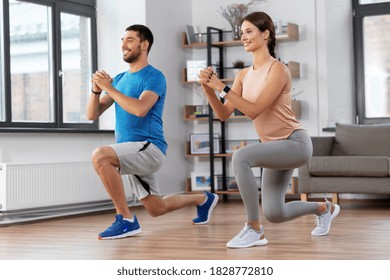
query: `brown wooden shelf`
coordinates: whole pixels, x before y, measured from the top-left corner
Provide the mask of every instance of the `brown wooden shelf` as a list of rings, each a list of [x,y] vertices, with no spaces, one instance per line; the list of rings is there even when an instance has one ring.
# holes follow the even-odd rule
[[[288,24],[286,33],[278,34],[275,35],[277,43],[278,42],[285,42],[298,41],[299,39],[299,27],[297,24],[289,23]],[[182,48],[205,48],[207,47],[207,43],[198,43],[188,44],[187,38],[185,32],[182,33],[181,44]],[[229,40],[231,41],[227,41],[213,42],[212,45],[215,46],[242,46],[242,42],[239,40]]]
[[[298,186],[298,177],[292,177],[291,186],[291,188],[286,192],[286,196],[295,197],[296,195],[299,199]],[[231,190],[217,190],[213,193],[215,193],[219,195],[236,195],[240,194],[239,190],[237,189],[233,189]],[[192,191],[191,186],[191,178],[186,178],[185,185],[185,193],[190,194],[202,193],[204,191]],[[261,196],[261,192],[259,192],[259,196]]]
[[[293,61],[289,61],[287,65],[290,71],[292,79],[293,78],[300,78],[300,64],[297,62]]]
[[[187,70],[185,67],[182,72],[182,83],[185,85],[189,85],[198,84],[198,81],[187,81]],[[232,78],[225,78],[220,80],[223,82],[226,83],[233,83],[234,81],[234,79]],[[199,85],[200,87],[200,84]]]
[[[287,64],[288,67],[291,73],[291,77],[294,78],[300,78],[300,64],[297,62],[293,61],[289,61]],[[185,68],[182,73],[182,83],[185,85],[192,85],[198,83],[198,81],[187,81],[187,69]],[[223,82],[226,83],[232,83],[234,82],[234,78],[225,78],[220,80]]]
[[[185,144],[185,156],[189,158],[198,157],[202,157],[209,158],[209,153],[203,154],[191,154],[190,150],[191,152],[190,142],[187,141]],[[223,153],[216,153],[218,154],[214,154],[214,157],[220,158],[223,157],[231,157],[232,155],[232,153],[227,153],[221,154]]]
[[[186,105],[184,106],[183,115],[183,119],[186,121],[193,121],[197,120],[202,121],[208,121],[208,116],[198,117],[195,115],[196,107],[198,105]],[[227,120],[227,121],[232,120],[248,120],[250,119],[246,116],[242,115],[231,115]],[[213,119],[216,121],[219,119],[215,118]]]
[[[297,24],[289,23],[288,22],[287,31],[286,33],[278,34],[275,35],[277,43],[278,42],[283,42],[298,41],[299,39],[299,27]]]

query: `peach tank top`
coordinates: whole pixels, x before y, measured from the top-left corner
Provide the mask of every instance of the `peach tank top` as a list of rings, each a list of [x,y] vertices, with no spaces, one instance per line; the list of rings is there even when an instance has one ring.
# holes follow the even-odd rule
[[[298,129],[303,129],[301,124],[296,118],[291,108],[291,91],[282,91],[269,109],[267,109],[253,121],[256,131],[261,141],[264,142],[287,139],[292,132]],[[262,67],[256,70],[251,66],[243,79],[243,98],[251,102],[255,102],[265,85],[268,77],[269,72],[272,66],[277,60],[271,56]]]

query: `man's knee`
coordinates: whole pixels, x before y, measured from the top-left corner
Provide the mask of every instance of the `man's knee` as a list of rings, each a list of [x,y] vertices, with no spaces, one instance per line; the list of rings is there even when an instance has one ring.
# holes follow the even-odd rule
[[[150,208],[146,208],[150,216],[155,217],[156,217],[160,216],[164,214],[161,210],[162,209]]]
[[[144,207],[147,211],[152,217],[157,217],[162,215],[166,213],[166,206],[164,202],[160,197],[151,195],[149,195],[142,199],[141,198],[141,203],[142,203]]]
[[[95,170],[99,171],[102,168],[107,164],[114,165],[116,161],[115,153],[113,151],[111,147],[105,146],[107,147],[100,147],[95,149],[92,154],[92,163],[95,169]]]

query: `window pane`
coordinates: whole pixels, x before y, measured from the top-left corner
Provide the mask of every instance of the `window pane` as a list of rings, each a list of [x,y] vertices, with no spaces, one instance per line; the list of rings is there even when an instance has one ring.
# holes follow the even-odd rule
[[[390,0],[360,0],[360,4],[368,4],[379,3],[390,2]]]
[[[62,58],[62,72],[63,106],[63,115],[64,123],[87,123],[86,114],[86,105],[90,91],[92,70],[91,57],[91,45],[90,18],[65,13],[61,13],[61,36]]]
[[[364,45],[365,84],[365,109],[367,118],[373,118],[390,117],[390,33],[390,15],[384,15],[380,16],[375,16],[365,17],[363,21]]]
[[[50,30],[50,16],[51,12],[49,7],[35,4],[11,0],[9,9],[10,15],[10,43],[11,75],[12,121],[17,122],[53,122],[53,88],[51,76],[52,71],[51,58],[51,42],[49,38]]]
[[[0,122],[5,120],[5,98],[4,93],[5,95],[4,84],[4,60],[3,58],[4,52],[3,45],[4,47],[3,27],[3,14],[2,5],[0,5]]]

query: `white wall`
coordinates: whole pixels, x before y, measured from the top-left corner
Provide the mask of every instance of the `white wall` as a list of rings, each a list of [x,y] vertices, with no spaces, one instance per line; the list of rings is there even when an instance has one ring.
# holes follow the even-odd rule
[[[129,26],[136,23],[145,24],[146,20],[145,4],[145,0],[134,0],[130,1],[124,0],[115,0],[115,2],[106,0],[97,0],[97,19],[98,59],[98,68],[104,70],[112,76],[124,71],[128,70],[128,64],[123,61],[121,47],[121,39],[125,33],[125,29]],[[104,113],[100,119],[100,129],[113,129],[115,121],[114,114],[114,107],[112,106],[109,111]]]
[[[181,33],[184,29],[185,23],[191,20],[191,1],[175,0],[146,0],[146,23],[153,33],[155,38],[155,42],[150,53],[149,60],[152,65],[159,69],[165,74],[167,81],[167,95],[163,118],[165,131],[165,135],[168,146],[168,150],[166,160],[162,168],[157,174],[159,181],[162,194],[180,192],[184,191],[185,177],[189,175],[190,163],[184,158],[184,148],[186,136],[186,125],[183,121],[183,94],[185,94],[185,89],[181,82],[181,75],[185,59],[184,54],[180,43]]]

